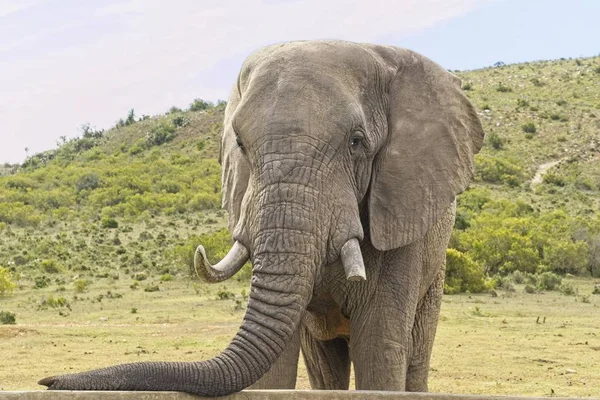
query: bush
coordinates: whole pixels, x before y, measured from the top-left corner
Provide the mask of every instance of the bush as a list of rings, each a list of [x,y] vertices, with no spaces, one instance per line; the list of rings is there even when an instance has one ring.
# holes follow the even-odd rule
[[[145,140],[147,145],[152,146],[157,146],[169,142],[174,139],[175,135],[175,126],[164,122],[152,128],[150,132],[146,134]]]
[[[506,86],[501,83],[503,82],[499,82],[498,86],[496,88],[497,91],[500,92],[506,93],[507,92],[511,92],[513,91],[512,88]]]
[[[535,123],[530,121],[522,125],[522,130],[526,133],[532,133],[530,134],[536,133],[537,129]]]
[[[574,295],[576,294],[576,290],[573,286],[572,284],[568,283],[563,283],[565,284],[561,284],[558,289],[559,289],[560,292],[565,295]]]
[[[564,179],[560,176],[552,172],[548,172],[544,174],[542,179],[544,183],[553,185],[561,187],[565,186],[566,183]]]
[[[527,284],[524,288],[525,293],[532,294],[536,293],[536,290],[534,286]]]
[[[206,110],[213,107],[213,103],[205,101],[201,99],[195,99],[190,105],[189,110],[192,111],[201,111]]]
[[[0,267],[0,295],[9,294],[11,294],[16,286],[16,284],[12,281],[12,277],[10,271],[6,268]]]
[[[548,245],[545,246],[544,261],[550,268],[551,271],[558,274],[580,274],[584,272],[588,264],[588,260],[587,243],[582,241],[573,241],[568,238],[557,238],[549,240]]]
[[[494,183],[504,183],[510,186],[518,186],[518,185],[522,178],[522,171],[520,167],[507,159],[485,155],[476,156],[476,169],[477,177],[485,182]]]
[[[226,286],[224,286],[218,290],[217,294],[217,298],[218,300],[222,300],[235,299],[235,294],[232,292],[228,290]]]
[[[93,173],[89,173],[91,174],[86,174],[80,177],[76,182],[75,186],[78,193],[84,190],[93,190],[98,188],[102,185],[99,176]]]
[[[45,276],[39,276],[34,279],[34,288],[36,289],[40,289],[46,287],[50,284],[50,279],[49,279]]]
[[[444,287],[444,293],[450,294],[454,294],[468,291],[472,293],[480,293],[487,289],[484,275],[482,267],[475,262],[467,255],[455,249],[447,249],[446,254],[446,271]]]
[[[101,226],[102,228],[111,229],[115,229],[119,227],[118,223],[115,219],[107,217],[103,217],[101,221]]]
[[[156,292],[160,290],[158,286],[156,285],[149,285],[144,288],[144,292]]]
[[[60,273],[63,269],[63,267],[59,265],[57,261],[53,259],[44,259],[46,260],[42,260],[40,264],[43,271],[50,274],[55,274]]]
[[[534,86],[539,87],[545,86],[545,83],[541,81],[537,78],[532,78],[531,81]]]
[[[518,99],[517,100],[517,109],[522,108],[529,107],[530,104],[529,103],[527,100],[520,98]]]
[[[4,311],[0,311],[0,324],[5,325],[12,325],[16,324],[16,315],[12,312]]]
[[[182,127],[187,126],[190,122],[189,118],[186,118],[188,117],[181,115],[179,115],[172,119],[174,125],[177,127]]]
[[[556,290],[560,286],[562,282],[562,278],[554,273],[550,272],[544,272],[539,274],[537,286],[539,290],[550,290],[548,291]]]
[[[501,138],[497,133],[493,132],[487,134],[486,137],[488,144],[494,149],[499,150],[503,148],[504,146],[504,139]]]
[[[463,84],[462,89],[465,91],[469,91],[473,89],[473,86],[471,82],[466,82],[468,83]]]
[[[513,270],[512,277],[513,281],[517,284],[521,284],[524,283],[525,279],[525,274],[519,270],[515,270],[514,272]]]
[[[160,281],[166,282],[167,281],[172,281],[174,278],[172,274],[167,273],[160,276]]]
[[[92,282],[86,279],[78,279],[73,282],[73,286],[76,293],[82,293],[86,291]]]
[[[42,307],[47,306],[52,308],[56,308],[69,307],[69,303],[64,297],[60,296],[56,297],[55,299],[53,295],[49,295],[46,299],[42,301]]]

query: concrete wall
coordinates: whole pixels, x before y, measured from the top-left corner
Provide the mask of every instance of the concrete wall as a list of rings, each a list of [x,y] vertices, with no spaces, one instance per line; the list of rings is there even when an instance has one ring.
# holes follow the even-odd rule
[[[247,390],[230,396],[215,398],[221,400],[350,400],[389,400],[393,399],[408,400],[537,400],[560,400],[565,398],[554,397],[550,398],[516,397],[476,395],[452,395],[429,393],[384,392],[368,391],[323,391],[309,390],[305,391],[293,390]],[[0,400],[188,400],[201,398],[189,394],[170,392],[80,392],[58,391],[40,391],[4,392],[0,391]],[[590,397],[584,400],[595,400]],[[574,397],[569,400],[576,400]]]

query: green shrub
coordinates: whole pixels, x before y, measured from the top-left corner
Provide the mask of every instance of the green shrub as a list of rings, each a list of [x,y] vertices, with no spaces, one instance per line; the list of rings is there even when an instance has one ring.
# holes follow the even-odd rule
[[[39,276],[34,278],[34,288],[36,289],[40,289],[46,287],[50,284],[50,279],[45,276]]]
[[[173,140],[175,136],[175,126],[164,122],[163,122],[152,128],[150,132],[146,134],[145,140],[147,145],[152,146],[158,146]]]
[[[446,271],[444,287],[444,293],[450,294],[454,294],[468,291],[472,293],[480,293],[487,289],[485,280],[485,276],[482,267],[475,262],[467,255],[455,249],[449,248],[446,252]]]
[[[503,148],[504,146],[504,139],[494,132],[492,132],[486,135],[486,139],[489,145],[494,149],[499,150]]]
[[[195,99],[190,105],[189,110],[192,111],[201,111],[206,110],[213,107],[213,103],[205,101],[201,99]]]
[[[14,289],[15,289],[16,285],[12,280],[11,272],[6,268],[0,267],[0,295],[9,294],[13,293]]]
[[[571,283],[564,283],[560,285],[558,289],[562,294],[567,295],[574,295],[576,294],[576,290]]]
[[[80,192],[84,190],[93,190],[99,188],[101,185],[101,179],[97,174],[91,173],[90,174],[86,174],[80,177],[76,182],[75,187],[77,192]]]
[[[5,325],[12,325],[16,324],[16,317],[15,313],[6,311],[0,311],[0,324]]]
[[[596,284],[594,287],[592,294],[595,294],[600,295],[600,284]]]
[[[518,99],[517,100],[517,109],[522,108],[529,107],[530,104],[529,103],[527,100],[520,98]]]
[[[115,219],[107,217],[103,217],[101,221],[101,227],[103,228],[110,229],[114,229],[118,228],[118,221],[115,220]]]
[[[526,133],[532,133],[530,134],[536,133],[537,129],[535,123],[530,121],[531,122],[526,122],[526,123],[522,125],[522,130]]]
[[[167,273],[160,276],[160,281],[166,282],[167,281],[172,281],[174,278],[172,274]]]
[[[232,292],[228,290],[226,286],[223,286],[223,287],[219,289],[217,293],[217,297],[215,297],[219,300],[222,300],[235,299],[235,294]]]
[[[565,186],[566,183],[564,179],[560,176],[552,172],[548,172],[544,174],[542,179],[544,183],[553,185],[561,187]]]
[[[545,86],[545,83],[541,81],[537,78],[532,78],[531,81],[534,86],[539,87]]]
[[[76,293],[82,293],[86,291],[89,287],[91,283],[92,282],[86,279],[78,279],[73,282],[73,286]]]
[[[511,276],[512,276],[513,281],[517,284],[520,284],[524,283],[525,279],[525,273],[519,270],[514,270]]]
[[[174,125],[177,127],[183,127],[187,126],[190,122],[190,119],[187,117],[183,115],[179,115],[172,119]]]
[[[506,93],[507,92],[511,92],[513,91],[512,88],[509,87],[504,85],[502,82],[499,82],[497,87],[496,88],[497,91],[500,92]]]
[[[526,284],[524,288],[525,293],[532,294],[536,293],[536,291],[535,287],[529,284]]]
[[[53,295],[49,295],[47,298],[42,301],[41,305],[43,306],[47,306],[52,308],[56,308],[69,307],[69,303],[65,297],[59,296],[55,298]]]
[[[132,275],[132,279],[136,280],[137,281],[143,281],[147,279],[148,277],[147,273],[145,272],[137,272]]]
[[[144,288],[144,292],[156,292],[160,290],[158,286],[156,285],[149,285]]]
[[[494,183],[504,183],[510,186],[517,186],[522,179],[522,171],[520,167],[507,159],[485,155],[482,154],[476,157],[476,169],[477,177],[485,182]]]
[[[562,278],[554,273],[550,272],[544,272],[539,274],[537,287],[539,290],[546,290],[551,291],[555,290],[560,286],[562,282]]]
[[[60,265],[59,265],[57,261],[53,259],[45,259],[40,262],[40,265],[43,271],[50,274],[56,274],[61,272],[64,268]]]
[[[145,149],[146,151],[146,143],[144,139],[139,139],[133,144],[129,150],[129,154],[134,155],[135,155],[142,153]]]
[[[574,275],[584,273],[588,264],[588,255],[586,242],[580,241],[573,241],[569,238],[553,238],[548,240],[548,245],[544,247],[544,261],[549,267],[552,272],[559,274],[565,274],[569,273]]]
[[[471,82],[467,82],[463,84],[462,89],[465,91],[469,91],[473,89],[473,86]]]

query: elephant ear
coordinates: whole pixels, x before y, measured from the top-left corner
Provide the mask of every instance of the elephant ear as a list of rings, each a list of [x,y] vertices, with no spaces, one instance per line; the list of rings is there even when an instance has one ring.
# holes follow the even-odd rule
[[[482,146],[484,132],[473,106],[463,93],[459,79],[427,58],[405,49],[398,49],[393,59],[397,69],[389,87],[388,135],[387,141],[378,154],[374,165],[369,202],[371,240],[375,248],[383,251],[404,246],[422,237],[444,213],[451,204],[456,195],[464,190],[473,176],[474,156]]]
[[[233,233],[241,214],[241,203],[248,186],[249,174],[250,169],[247,161],[240,150],[236,142],[235,135],[232,124],[232,119],[235,111],[240,101],[238,86],[236,85],[233,89],[229,98],[225,112],[223,134],[221,140],[221,146],[219,158],[219,162],[222,167],[222,207],[228,211],[229,217],[229,230]]]

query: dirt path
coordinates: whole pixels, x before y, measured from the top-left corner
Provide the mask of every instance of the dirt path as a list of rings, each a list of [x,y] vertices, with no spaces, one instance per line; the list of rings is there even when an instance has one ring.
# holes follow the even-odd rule
[[[540,183],[542,183],[543,175],[551,168],[559,164],[562,160],[557,160],[559,161],[554,161],[546,163],[539,165],[539,166],[533,179],[531,183],[532,187]]]

